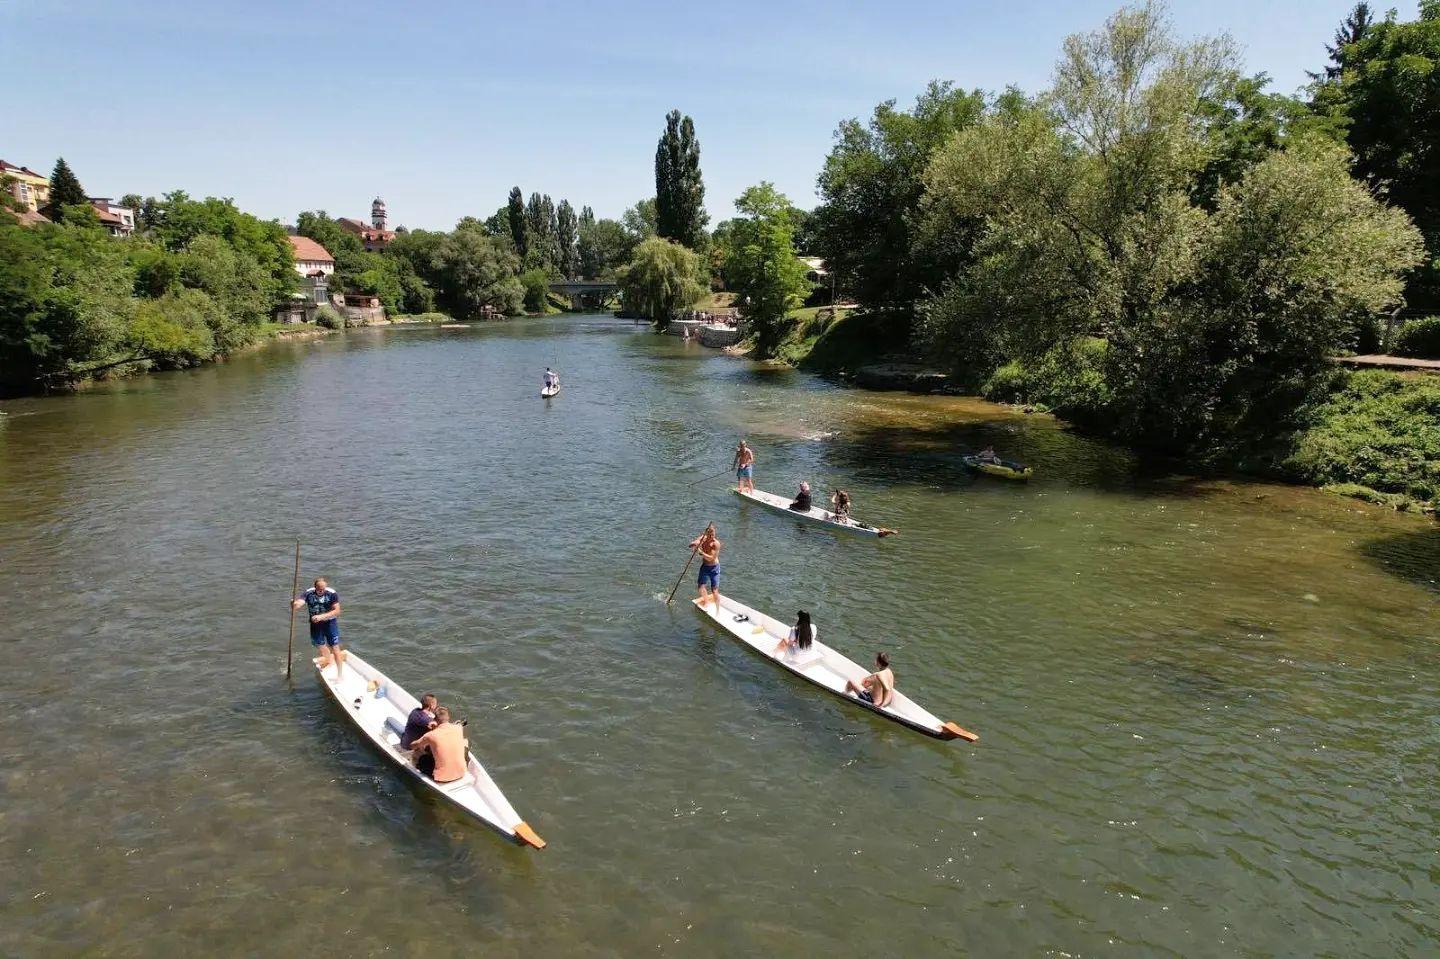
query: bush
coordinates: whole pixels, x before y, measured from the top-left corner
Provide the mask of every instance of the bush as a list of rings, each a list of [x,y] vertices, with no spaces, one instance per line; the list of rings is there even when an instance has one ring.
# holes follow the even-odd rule
[[[321,305],[316,309],[315,323],[322,327],[333,330],[343,329],[345,325],[345,318],[334,307],[327,305]]]
[[[549,281],[549,274],[544,268],[535,268],[520,274],[519,279],[524,289],[523,305],[526,312],[543,314],[547,312],[548,305]]]
[[[1301,411],[1305,425],[1280,468],[1291,478],[1322,486],[1358,485],[1383,493],[1396,494],[1416,500],[1433,502],[1440,494],[1440,381],[1425,376],[1409,376],[1382,371],[1364,371],[1340,376],[1337,387],[1321,401]]]
[[[1417,358],[1440,359],[1440,317],[1433,316],[1407,322],[1397,333],[1391,351],[1394,355]]]
[[[1092,419],[1102,414],[1112,401],[1103,371],[1107,350],[1106,341],[1096,338],[1079,338],[1052,348],[1031,365],[1015,359],[997,368],[980,388],[984,396],[995,401],[1036,403],[1076,420]]]

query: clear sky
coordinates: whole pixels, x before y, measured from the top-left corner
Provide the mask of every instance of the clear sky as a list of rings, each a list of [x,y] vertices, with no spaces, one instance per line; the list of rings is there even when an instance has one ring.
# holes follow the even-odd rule
[[[612,216],[653,191],[653,155],[666,111],[677,106],[695,119],[711,216],[723,220],[744,187],[768,178],[802,207],[814,205],[814,181],[840,119],[866,115],[883,98],[909,102],[932,77],[993,91],[1011,83],[1033,91],[1046,86],[1063,36],[1099,26],[1120,0],[964,0],[628,2],[450,0],[318,3],[301,0],[0,0],[0,82],[8,95],[0,119],[0,158],[47,173],[62,154],[92,195],[156,194],[180,187],[195,195],[231,196],[247,211],[289,222],[304,208],[365,218],[376,195],[387,200],[392,225],[447,229],[463,214],[487,216],[503,203],[511,185],[593,206],[599,216]],[[1228,32],[1243,50],[1247,70],[1269,72],[1278,90],[1292,92],[1324,61],[1324,46],[1354,0],[1172,0],[1171,15],[1182,36]],[[1401,18],[1414,19],[1416,0],[1398,0]]]

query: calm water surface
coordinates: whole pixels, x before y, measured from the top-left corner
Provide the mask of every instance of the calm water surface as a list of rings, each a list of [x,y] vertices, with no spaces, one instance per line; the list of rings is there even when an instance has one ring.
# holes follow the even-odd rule
[[[734,360],[608,319],[565,317],[463,330],[386,330],[279,347],[206,370],[138,379],[75,396],[0,403],[0,953],[7,956],[388,955],[1400,956],[1440,953],[1436,798],[1440,663],[1435,644],[1440,535],[1433,524],[1297,489],[1140,476],[1128,458],[1045,420],[962,399],[864,393]],[[293,539],[305,542],[304,578],[326,574],[343,598],[345,640],[416,693],[432,689],[469,719],[478,751],[521,814],[551,843],[541,854],[513,847],[419,794],[350,731],[299,658],[293,684],[282,677]],[[934,742],[818,695],[737,646],[683,603],[663,605],[695,533],[712,518],[725,541],[724,590],[781,617],[809,608],[827,641],[859,658],[890,649],[902,687],[934,711],[982,734],[978,745]],[[885,543],[842,539],[736,502],[723,480],[686,485],[725,466],[739,434],[758,447],[758,486],[784,492],[800,481],[849,487],[861,517],[902,530]],[[1029,486],[969,477],[957,454],[990,442],[1038,467]],[[549,405],[535,397],[545,364],[565,371],[565,392]]]

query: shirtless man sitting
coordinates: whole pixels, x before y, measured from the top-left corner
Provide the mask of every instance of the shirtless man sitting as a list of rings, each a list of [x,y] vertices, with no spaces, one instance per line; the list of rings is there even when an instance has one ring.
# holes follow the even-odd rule
[[[846,683],[846,692],[855,694],[862,701],[881,708],[887,707],[893,702],[894,694],[895,676],[889,666],[888,654],[878,651],[875,661],[876,670],[862,679],[859,685],[848,679]]]
[[[423,774],[442,784],[458,781],[466,775],[466,749],[468,745],[461,725],[452,721],[448,707],[440,706],[435,711],[437,726],[413,742],[412,747],[417,769]]]

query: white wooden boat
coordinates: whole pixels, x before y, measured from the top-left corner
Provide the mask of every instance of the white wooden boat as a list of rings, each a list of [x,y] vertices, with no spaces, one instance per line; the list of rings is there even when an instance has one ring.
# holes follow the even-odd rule
[[[346,650],[340,681],[336,682],[334,665],[320,670],[318,660],[314,661],[323,686],[349,719],[388,758],[435,795],[517,843],[543,849],[546,844],[518,814],[472,752],[467,752],[467,771],[464,777],[453,783],[438,783],[423,774],[415,767],[409,751],[400,748],[399,743],[410,711],[419,706],[415,697],[357,655]]]
[[[698,609],[728,632],[743,645],[775,664],[796,675],[855,705],[930,736],[945,740],[962,739],[975,743],[979,737],[951,722],[943,721],[918,705],[897,689],[890,705],[882,708],[866,702],[846,691],[846,680],[859,684],[870,672],[818,640],[818,629],[809,651],[775,654],[776,647],[790,634],[790,626],[722,595],[718,613],[713,603],[702,603],[697,599],[692,601]]]
[[[829,528],[852,533],[880,538],[894,535],[896,531],[863,523],[850,518],[841,518],[834,513],[812,505],[811,509],[804,512],[790,509],[790,504],[793,500],[760,490],[748,492],[735,488],[734,492],[745,500],[756,503],[797,519],[806,520]]]
[[[556,383],[553,387],[543,387],[539,395],[543,398],[549,398],[557,395],[560,391],[560,384]]]

